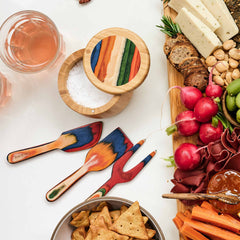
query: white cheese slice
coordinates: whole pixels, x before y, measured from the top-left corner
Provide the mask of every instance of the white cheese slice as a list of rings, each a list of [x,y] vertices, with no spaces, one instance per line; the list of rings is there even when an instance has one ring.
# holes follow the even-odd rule
[[[207,57],[217,48],[219,48],[222,44],[221,42],[214,32],[208,27],[199,19],[195,16],[189,11],[186,8],[182,8],[177,16],[175,20],[179,25],[181,29],[184,34],[191,42],[196,48],[202,56],[206,58]]]
[[[213,31],[214,31],[220,27],[220,25],[216,19],[215,18],[201,1],[202,0],[172,0],[168,3],[168,7],[169,6],[175,10],[177,12],[178,12],[184,7],[197,17],[204,23]]]
[[[203,3],[218,21],[219,22],[221,26],[215,32],[218,36],[223,42],[230,39],[231,38],[236,35],[239,31],[239,30],[236,24],[227,7],[224,1],[222,0],[202,0]]]

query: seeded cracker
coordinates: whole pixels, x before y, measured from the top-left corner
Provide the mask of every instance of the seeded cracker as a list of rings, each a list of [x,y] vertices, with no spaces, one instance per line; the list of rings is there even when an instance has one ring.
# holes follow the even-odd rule
[[[123,213],[120,216],[116,221],[110,228],[112,230],[120,234],[126,235],[132,237],[144,240],[150,239],[148,237],[147,231],[144,224],[143,218],[141,214],[139,205],[138,201],[136,201]]]

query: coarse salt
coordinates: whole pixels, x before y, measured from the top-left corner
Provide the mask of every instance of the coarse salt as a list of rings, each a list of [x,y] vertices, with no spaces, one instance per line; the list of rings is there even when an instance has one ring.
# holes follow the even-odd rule
[[[93,108],[101,107],[102,106],[109,102],[113,96],[113,95],[104,92],[95,87],[89,80],[86,75],[84,71],[82,61],[78,61],[73,67],[70,71],[69,74],[67,82],[67,87],[70,95],[73,100],[77,103],[86,107]]]

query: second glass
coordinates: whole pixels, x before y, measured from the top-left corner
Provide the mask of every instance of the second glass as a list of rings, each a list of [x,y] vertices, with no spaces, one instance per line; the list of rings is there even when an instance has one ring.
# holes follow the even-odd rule
[[[27,10],[25,11],[17,12],[8,18],[2,25],[0,29],[0,56],[4,63],[14,70],[21,72],[38,72],[47,68],[54,63],[61,53],[62,42],[61,37],[53,21],[43,14],[36,11]]]

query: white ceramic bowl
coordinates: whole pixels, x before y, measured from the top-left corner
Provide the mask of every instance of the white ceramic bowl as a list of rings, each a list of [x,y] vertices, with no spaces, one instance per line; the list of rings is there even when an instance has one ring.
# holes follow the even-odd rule
[[[99,205],[100,202],[106,201],[109,205],[111,210],[120,209],[120,208],[123,204],[127,206],[130,206],[133,202],[130,201],[125,199],[114,197],[101,197],[103,198],[98,198],[87,201],[84,202],[78,205],[73,208],[67,213],[66,213],[57,225],[52,235],[51,240],[70,240],[74,228],[69,224],[71,220],[71,217],[72,213],[77,212],[84,210],[90,210]],[[144,209],[145,208],[140,207],[141,211],[143,215],[148,217],[149,219],[148,223],[149,223],[152,228],[152,229],[156,230],[156,234],[154,238],[154,239],[159,240],[165,240],[164,236],[160,227],[156,221],[151,214]]]

